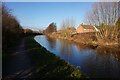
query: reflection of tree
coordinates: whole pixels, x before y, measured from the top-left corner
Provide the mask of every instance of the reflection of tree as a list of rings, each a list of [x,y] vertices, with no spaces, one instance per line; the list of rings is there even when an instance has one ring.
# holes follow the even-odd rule
[[[68,54],[66,55],[71,54],[72,44],[65,40],[64,41],[60,40],[61,45],[60,49],[63,55],[64,54]]]
[[[102,55],[102,53],[98,54],[100,53],[96,54],[98,53],[94,54],[96,53],[92,54],[91,56],[91,54],[84,59],[86,60],[83,60],[81,64],[83,66],[80,66],[84,68],[88,71],[86,72],[92,73],[88,75],[95,78],[96,77],[97,78],[102,76],[103,77],[109,77],[107,76],[112,77],[117,76],[118,78],[119,72],[119,63],[116,59],[115,61],[115,57],[114,59],[111,54],[107,55],[103,53]]]
[[[92,49],[89,49],[86,45],[78,44],[76,42],[76,47],[78,48],[79,52],[84,53],[86,52],[84,51],[90,51]]]
[[[103,47],[97,47],[97,49],[96,49],[98,54],[103,55],[101,54],[106,55],[113,55],[111,56],[115,57],[116,60],[120,60],[120,51],[118,47],[105,47],[101,46]]]
[[[86,71],[87,72],[91,73],[89,75],[89,76],[94,77],[102,77],[100,76],[105,77],[109,77],[107,76],[112,77],[118,77],[119,73],[119,69],[120,65],[119,67],[120,63],[119,65],[120,57],[120,51],[119,49],[114,47],[115,48],[101,47],[96,47],[98,48],[94,50],[87,56],[86,57],[81,63],[81,67],[83,67]],[[87,49],[83,47],[82,52],[84,48],[85,51],[83,52],[81,53],[85,53],[85,52]],[[82,47],[80,46],[79,46],[80,48]]]
[[[46,38],[48,42],[49,47],[52,49],[54,49],[56,46],[56,39],[48,37],[47,35]]]
[[[66,57],[66,58],[69,64],[69,61],[72,54],[72,50],[73,52],[72,48],[73,49],[72,47],[72,43],[69,42],[65,40],[63,41],[64,40],[60,40],[61,46],[60,45],[61,54]]]
[[[104,46],[100,47],[100,46],[96,48],[97,54],[98,55],[109,55],[107,56],[112,55],[114,57],[115,57],[116,60],[120,60],[120,56],[119,52],[120,54],[120,49],[117,48],[119,47],[104,47],[106,46],[102,47]],[[89,50],[89,47],[88,47],[84,45],[76,44],[76,46],[81,53],[84,53],[84,51]]]

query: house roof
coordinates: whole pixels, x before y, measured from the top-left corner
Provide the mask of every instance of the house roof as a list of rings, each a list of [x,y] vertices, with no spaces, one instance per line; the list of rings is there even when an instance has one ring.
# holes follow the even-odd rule
[[[95,28],[91,25],[80,25],[85,29],[93,29]]]

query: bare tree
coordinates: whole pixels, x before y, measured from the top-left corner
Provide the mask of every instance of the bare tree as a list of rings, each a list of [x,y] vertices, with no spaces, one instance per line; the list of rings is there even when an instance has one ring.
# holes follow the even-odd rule
[[[75,22],[74,18],[69,19],[68,17],[67,19],[62,21],[61,26],[61,30],[62,36],[66,37],[70,37],[73,31],[75,31]]]
[[[94,3],[92,7],[92,10],[87,13],[90,13],[86,15],[86,21],[88,24],[97,25],[98,25],[98,26],[102,24],[109,25],[114,25],[116,21],[118,18],[118,2],[100,2],[98,3]]]
[[[98,41],[98,43],[102,43],[102,44],[106,42],[110,42],[110,43],[114,42],[113,43],[118,41],[118,37],[119,33],[118,27],[115,26],[118,25],[119,25],[119,21],[118,17],[119,19],[118,14],[119,14],[118,11],[119,7],[118,6],[118,2],[100,2],[98,3],[94,3],[92,7],[91,11],[89,11],[89,15],[87,12],[86,19],[87,23],[90,24],[100,26],[99,29],[99,30],[100,31],[96,32],[96,36]]]

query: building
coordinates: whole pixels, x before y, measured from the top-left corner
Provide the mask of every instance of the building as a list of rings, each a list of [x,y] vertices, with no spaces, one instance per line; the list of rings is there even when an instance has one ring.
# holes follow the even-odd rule
[[[84,33],[91,32],[95,32],[99,30],[94,26],[90,25],[84,25],[82,24],[76,29],[77,33]]]

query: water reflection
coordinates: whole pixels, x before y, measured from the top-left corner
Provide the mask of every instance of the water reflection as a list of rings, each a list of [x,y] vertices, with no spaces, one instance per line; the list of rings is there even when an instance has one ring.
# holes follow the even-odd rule
[[[100,46],[96,48],[97,53],[101,55],[113,56],[116,60],[120,61],[120,51],[119,47],[106,47],[104,46],[100,47]]]
[[[88,51],[90,53],[91,50],[94,50],[92,48],[90,49],[85,45],[75,43],[76,46],[79,51],[79,52],[83,53],[87,53],[84,51]]]
[[[54,49],[56,46],[56,39],[48,37],[49,36],[45,36],[46,40],[47,38],[48,46],[52,49]]]
[[[73,53],[74,49],[74,45],[71,41],[63,40],[59,40],[57,41],[61,44],[59,46],[60,52],[59,52],[61,57],[67,61],[69,64],[73,58],[74,54]]]
[[[70,55],[72,52],[71,53],[72,48],[72,44],[68,44],[68,41],[64,40],[60,40],[61,45],[60,46],[61,54],[65,55],[64,54]]]
[[[88,75],[89,76],[93,78],[109,78],[107,77],[114,78],[120,78],[119,76],[120,72],[120,53],[119,49],[114,47],[115,48],[99,47],[95,48],[97,49],[92,49],[84,45],[77,44],[70,41],[58,39],[54,39],[44,36],[36,36],[35,39],[38,43],[45,47],[48,50],[52,52],[56,55],[63,59],[72,65],[77,66],[75,67],[79,66],[81,71]]]

